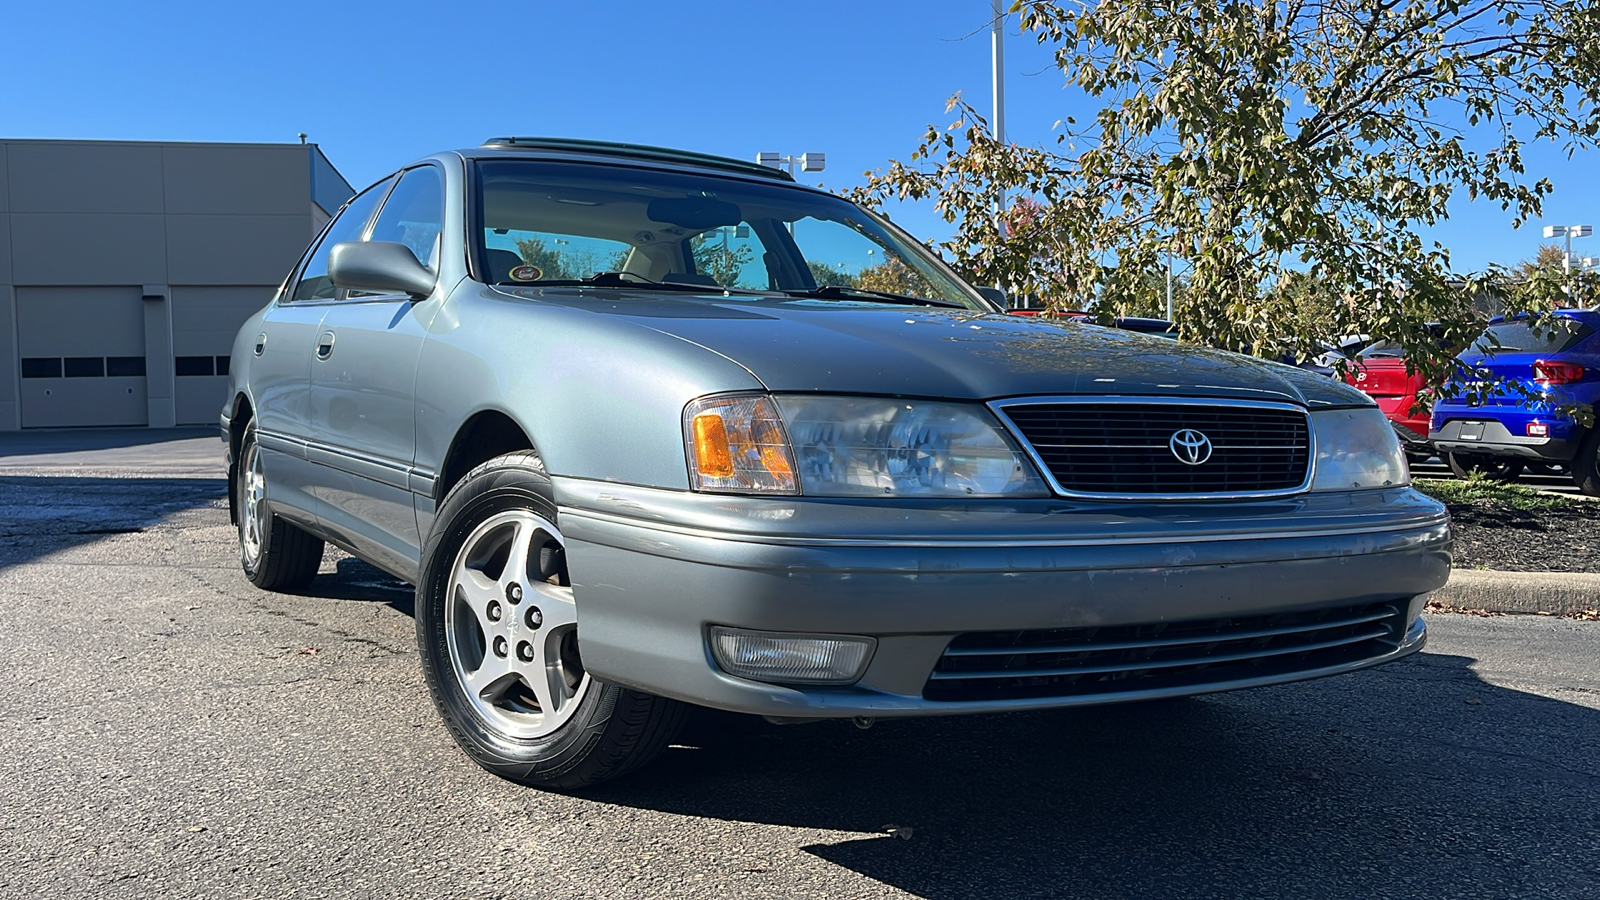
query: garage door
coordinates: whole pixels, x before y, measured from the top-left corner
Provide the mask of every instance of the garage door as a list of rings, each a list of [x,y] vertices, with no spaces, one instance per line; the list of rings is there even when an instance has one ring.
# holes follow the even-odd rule
[[[276,288],[269,286],[201,286],[171,288],[175,386],[175,411],[177,424],[215,424],[225,401],[229,359],[235,335],[242,323],[266,304]]]
[[[148,421],[143,304],[139,287],[16,287],[15,292],[21,377],[21,423],[24,428],[49,427],[146,425]]]

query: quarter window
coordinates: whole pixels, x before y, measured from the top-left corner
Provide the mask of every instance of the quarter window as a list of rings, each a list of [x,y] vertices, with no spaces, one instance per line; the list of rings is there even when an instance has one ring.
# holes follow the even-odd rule
[[[359,240],[361,233],[373,210],[386,192],[393,178],[377,183],[352,199],[325,232],[321,242],[302,271],[293,296],[293,301],[333,299],[337,291],[328,276],[328,258],[333,245],[342,242]]]

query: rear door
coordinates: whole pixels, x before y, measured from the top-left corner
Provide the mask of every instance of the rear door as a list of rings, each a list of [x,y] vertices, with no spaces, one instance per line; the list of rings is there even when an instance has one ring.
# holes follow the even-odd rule
[[[398,573],[409,572],[420,554],[420,540],[410,484],[415,454],[415,376],[426,328],[439,306],[436,298],[418,302],[405,295],[342,291],[320,322],[311,361],[311,422],[314,435],[307,456],[318,465],[320,513],[324,526],[350,538],[369,558]],[[430,163],[404,171],[372,223],[368,240],[403,243],[420,261],[437,272],[443,217],[444,176],[442,169]]]
[[[327,227],[302,266],[265,313],[254,340],[249,380],[270,503],[281,515],[310,524],[316,521],[316,500],[312,488],[316,472],[307,463],[307,446],[312,437],[310,375],[318,328],[336,293],[327,275],[328,254],[334,243],[358,239],[393,181],[388,178],[351,199]]]

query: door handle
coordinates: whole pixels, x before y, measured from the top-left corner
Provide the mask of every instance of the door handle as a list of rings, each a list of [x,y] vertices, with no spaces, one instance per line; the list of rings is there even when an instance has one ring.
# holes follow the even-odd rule
[[[267,341],[267,334],[264,332],[258,334],[254,347],[254,355],[258,357],[263,355],[265,346]]]
[[[335,340],[335,336],[333,332],[329,331],[322,333],[319,337],[316,349],[316,355],[319,360],[325,360],[329,358],[333,351]]]

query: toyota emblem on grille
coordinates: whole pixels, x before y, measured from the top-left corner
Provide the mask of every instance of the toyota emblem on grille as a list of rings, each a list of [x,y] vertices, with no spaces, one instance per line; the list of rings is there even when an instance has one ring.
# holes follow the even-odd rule
[[[1173,434],[1169,441],[1169,447],[1174,456],[1185,465],[1196,466],[1204,463],[1212,456],[1213,446],[1209,438],[1202,433],[1192,429],[1183,429]]]

